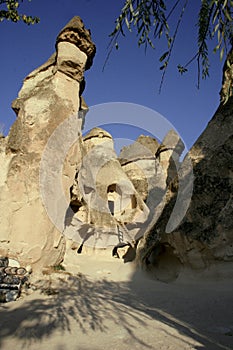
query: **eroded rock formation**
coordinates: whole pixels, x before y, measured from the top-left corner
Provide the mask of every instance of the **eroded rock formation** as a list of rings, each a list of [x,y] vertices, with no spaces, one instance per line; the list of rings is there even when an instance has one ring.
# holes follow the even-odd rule
[[[162,214],[156,223],[147,233],[138,251],[138,261],[145,267],[159,271],[160,262],[163,269],[171,270],[175,265],[173,277],[177,277],[178,271],[181,266],[188,266],[194,269],[201,270],[220,262],[233,262],[233,256],[233,180],[233,107],[233,97],[229,96],[228,100],[221,103],[214,116],[202,134],[195,143],[184,160],[179,171],[179,176],[172,181],[166,195],[166,203]],[[188,193],[193,185],[191,202],[185,215],[179,218],[179,213],[177,212],[178,221],[173,214],[173,230],[169,229],[171,216],[178,197],[179,187],[183,180],[184,185],[181,191],[185,203]],[[223,94],[226,86],[226,77],[229,77],[229,67],[224,65],[224,79]],[[191,162],[194,177],[190,177],[188,163]],[[228,82],[232,90],[232,80]],[[227,268],[226,263],[223,270]]]
[[[71,207],[75,214],[71,213],[72,218],[68,221],[64,234],[68,237],[73,240],[94,248],[101,248],[112,247],[117,244],[122,240],[131,241],[135,233],[127,231],[127,224],[132,222],[139,223],[144,222],[148,215],[148,209],[141,197],[128,177],[122,168],[115,152],[112,136],[104,130],[99,128],[93,128],[83,139],[83,157],[71,191]]]
[[[232,89],[233,83],[233,50],[231,50],[227,56],[227,58],[224,64],[222,82],[222,87],[220,93],[221,102],[224,104],[228,101],[229,97],[231,97],[233,94],[233,87]]]
[[[22,266],[31,265],[37,267],[58,265],[64,257],[65,241],[74,242],[79,253],[84,245],[94,248],[105,248],[128,242],[134,251],[137,243],[137,262],[148,269],[156,268],[156,277],[168,281],[177,277],[182,266],[203,269],[214,263],[233,261],[233,157],[233,112],[231,53],[228,58],[229,63],[224,66],[223,87],[221,93],[222,102],[215,115],[181,164],[180,157],[184,149],[183,143],[175,131],[171,130],[161,143],[148,136],[141,136],[131,145],[123,148],[118,158],[115,152],[112,136],[103,129],[95,128],[82,138],[81,132],[87,107],[81,95],[85,85],[83,72],[91,66],[95,52],[95,47],[80,18],[75,16],[60,33],[56,41],[56,51],[47,62],[26,77],[17,99],[11,104],[18,117],[6,138],[0,138],[0,214],[1,218],[0,255],[18,260]],[[161,265],[165,275],[159,275]]]
[[[161,213],[165,199],[167,184],[175,175],[177,171],[174,166],[179,167],[179,157],[183,150],[183,145],[175,131],[171,130],[160,145],[157,140],[151,137],[142,135],[132,144],[123,148],[118,159],[114,149],[113,139],[110,134],[101,128],[93,128],[83,139],[83,157],[77,171],[74,183],[71,189],[71,210],[67,211],[66,225],[64,233],[66,237],[80,244],[79,253],[83,247],[102,248],[112,247],[126,243],[132,244],[142,238],[147,228]]]
[[[79,17],[74,17],[60,33],[56,41],[56,51],[47,62],[26,77],[17,99],[13,102],[12,106],[18,117],[10,130],[9,135],[4,141],[5,145],[1,150],[0,159],[1,168],[0,189],[1,193],[0,210],[1,219],[0,250],[0,255],[16,258],[23,264],[33,264],[38,266],[57,265],[63,258],[65,247],[64,237],[50,220],[41,199],[39,175],[40,164],[43,152],[48,141],[57,126],[72,115],[77,115],[79,110],[86,107],[82,103],[81,94],[84,87],[84,71],[90,67],[95,53],[95,47],[91,40],[90,34]],[[67,159],[65,172],[70,179],[72,184],[76,168],[76,162]],[[56,148],[53,153],[54,158],[58,160],[62,146]],[[82,118],[77,119],[77,131],[81,132]],[[80,152],[78,145],[76,151]]]

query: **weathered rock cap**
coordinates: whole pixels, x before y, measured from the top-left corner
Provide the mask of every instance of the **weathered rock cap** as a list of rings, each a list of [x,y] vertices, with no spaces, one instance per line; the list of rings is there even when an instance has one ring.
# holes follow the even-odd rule
[[[176,155],[181,155],[185,148],[185,146],[182,140],[179,135],[175,130],[171,129],[165,136],[159,148],[158,149],[157,154],[158,154],[164,151],[169,150],[173,151],[174,152],[178,154]]]
[[[97,127],[96,127],[92,129],[91,128],[90,132],[83,137],[83,141],[84,141],[94,138],[107,138],[112,139],[112,137],[110,133],[109,133],[105,130],[101,128]]]
[[[77,46],[80,50],[84,52],[87,56],[86,70],[90,68],[92,66],[93,60],[94,57],[96,52],[96,48],[93,42],[92,42],[90,30],[86,29],[82,20],[79,16],[74,16],[68,23],[61,31],[58,35],[57,37],[56,44],[56,49],[58,43],[64,41],[69,42]]]
[[[136,140],[135,142],[129,145],[122,148],[119,157],[119,161],[121,165],[123,165],[140,160],[147,159],[153,159],[160,145],[156,139],[150,136],[140,135]]]

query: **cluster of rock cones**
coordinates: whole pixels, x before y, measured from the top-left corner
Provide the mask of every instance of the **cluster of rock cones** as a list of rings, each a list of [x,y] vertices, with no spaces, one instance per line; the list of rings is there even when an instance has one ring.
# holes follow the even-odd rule
[[[38,271],[47,266],[55,266],[61,263],[67,250],[67,238],[73,238],[73,228],[82,221],[81,229],[77,232],[84,242],[95,230],[97,225],[110,224],[115,230],[119,204],[126,193],[130,199],[130,207],[120,214],[128,225],[127,229],[135,230],[135,221],[140,211],[147,215],[145,205],[148,195],[144,181],[137,166],[139,161],[144,164],[144,173],[148,172],[148,164],[159,162],[159,166],[165,162],[170,163],[170,159],[164,158],[166,149],[157,148],[161,151],[152,159],[137,158],[132,157],[131,162],[125,162],[125,152],[128,160],[131,151],[139,148],[134,146],[121,153],[121,160],[109,156],[112,152],[112,137],[99,129],[96,135],[92,133],[82,139],[82,128],[87,107],[81,96],[85,86],[84,73],[91,66],[95,52],[95,46],[92,42],[90,34],[79,17],[74,17],[58,35],[56,43],[56,53],[43,65],[34,71],[26,78],[17,99],[11,105],[18,116],[7,137],[0,139],[0,212],[1,218],[0,255],[19,260],[22,266],[31,265]],[[158,265],[161,255],[168,255],[170,260],[178,260],[182,266],[201,270],[219,262],[228,263],[233,261],[233,145],[233,96],[229,96],[227,101],[222,100],[213,118],[180,165],[177,176],[173,178],[173,172],[166,172],[164,179],[164,187],[169,179],[168,189],[163,192],[163,210],[157,210],[158,216],[151,227],[146,231],[138,247],[137,256],[142,265],[153,264]],[[50,218],[41,197],[41,180],[40,165],[42,160],[51,173],[44,183],[47,191],[50,208],[54,208],[55,220],[59,217],[61,198],[58,186],[62,181],[68,208],[73,206],[76,216],[66,223],[66,236],[62,233]],[[180,185],[183,185],[183,199],[189,190],[187,159],[189,159],[193,169],[192,196],[191,203],[186,213],[175,229],[167,224],[177,202]],[[56,182],[56,165],[62,156],[64,144],[49,144],[50,137],[66,120],[67,129],[61,131],[60,136],[63,141],[75,134],[77,141],[67,154],[62,171],[62,180]],[[94,206],[97,195],[92,186],[93,170],[99,169],[102,159],[109,160],[109,167],[102,167],[101,177],[97,178],[99,194],[109,205],[101,217],[95,208],[90,212],[87,207],[91,201]],[[8,284],[13,286],[10,295],[18,293],[24,277],[21,269],[17,270],[2,266],[1,275],[2,286],[8,280],[13,282]],[[158,200],[157,191],[150,191],[151,206],[158,208],[162,204]],[[231,68],[227,67],[223,73],[223,84],[232,86],[231,78],[225,71],[233,68],[231,63]],[[52,159],[44,157],[44,150],[51,146]],[[81,184],[85,191],[86,198],[81,196],[76,187]],[[103,178],[110,179],[109,173],[114,182],[103,183]],[[138,144],[145,146],[143,137]],[[78,164],[81,164],[81,171],[77,172]],[[175,215],[173,222],[178,221],[179,217]],[[105,137],[107,147],[102,141]],[[185,200],[180,202],[181,206],[185,204]],[[78,118],[70,119],[71,115]],[[69,122],[74,120],[76,125]]]

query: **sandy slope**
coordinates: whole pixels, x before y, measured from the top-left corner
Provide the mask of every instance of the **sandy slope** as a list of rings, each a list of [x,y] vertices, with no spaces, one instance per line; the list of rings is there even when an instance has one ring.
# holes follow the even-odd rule
[[[0,349],[61,350],[104,350],[153,349],[157,350],[190,349],[207,349],[212,350],[233,349],[233,283],[231,278],[222,279],[210,278],[206,275],[200,274],[192,278],[184,274],[173,283],[164,283],[153,280],[141,272],[135,271],[133,263],[125,264],[120,260],[104,256],[96,256],[78,255],[74,252],[66,261],[66,269],[76,275],[60,274],[54,274],[52,278],[46,275],[47,281],[40,281],[41,286],[48,287],[49,278],[57,294],[48,296],[41,294],[38,290],[14,302],[0,305]]]

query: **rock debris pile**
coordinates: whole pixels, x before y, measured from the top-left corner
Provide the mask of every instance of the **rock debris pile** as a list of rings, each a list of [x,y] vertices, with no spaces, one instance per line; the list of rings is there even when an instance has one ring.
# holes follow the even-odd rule
[[[9,266],[9,259],[6,257],[0,257],[0,302],[6,302],[15,301],[20,295],[22,287],[28,280],[27,274],[27,270],[23,267]]]

